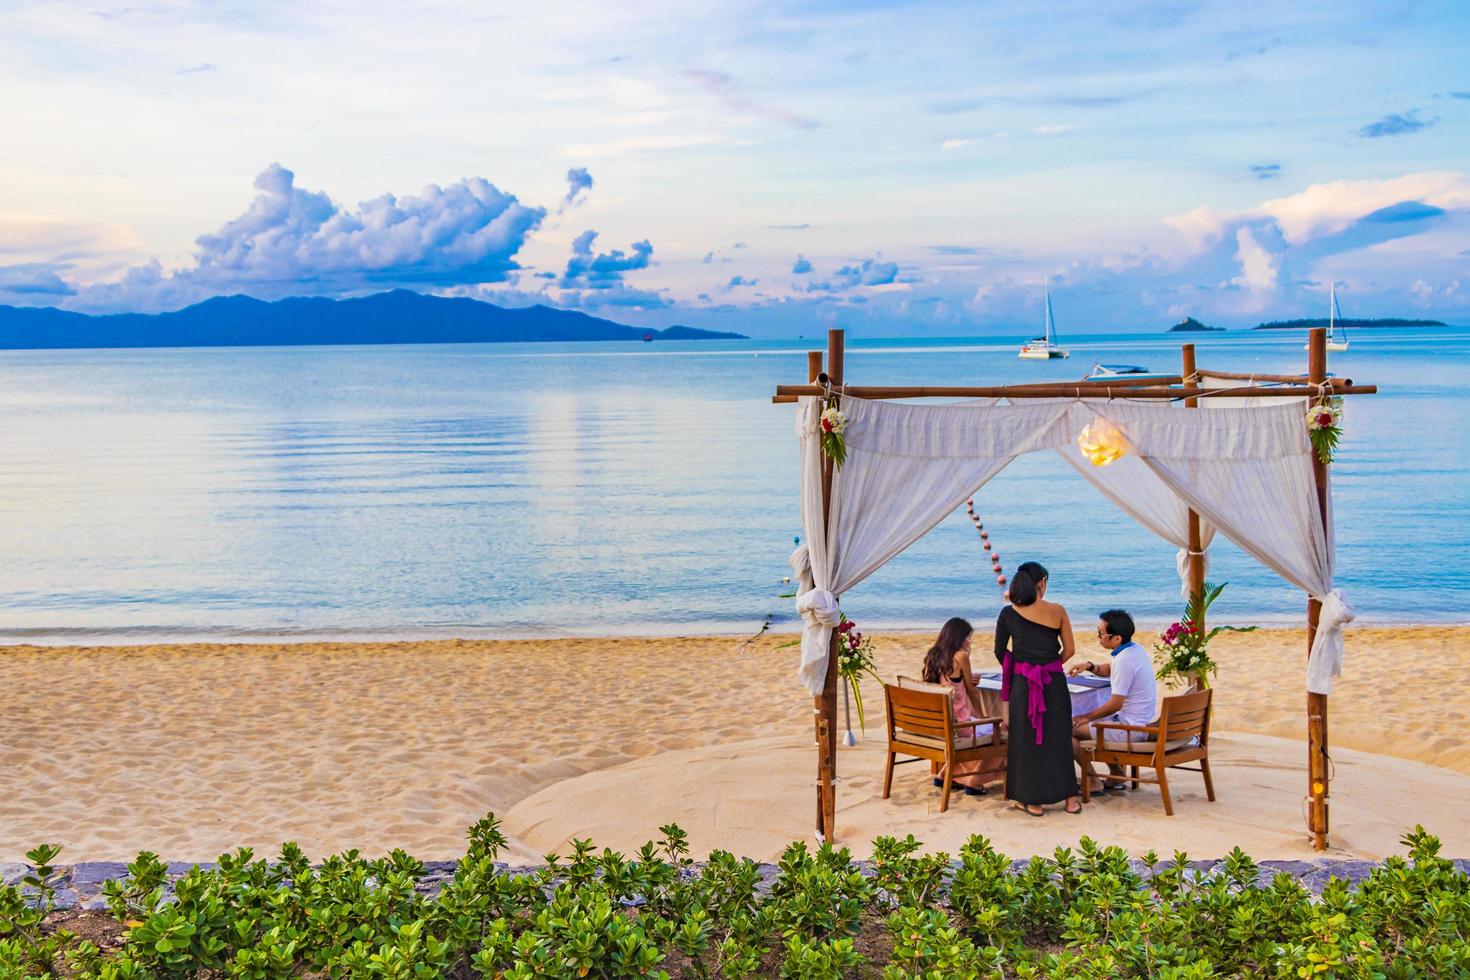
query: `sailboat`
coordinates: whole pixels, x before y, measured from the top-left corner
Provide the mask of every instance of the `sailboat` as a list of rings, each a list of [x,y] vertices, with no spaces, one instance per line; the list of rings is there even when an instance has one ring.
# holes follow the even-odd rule
[[[1329,319],[1327,328],[1325,349],[1329,351],[1343,351],[1348,349],[1349,342],[1346,338],[1346,332],[1345,328],[1339,331],[1336,327],[1336,321],[1341,317],[1335,297],[1335,281],[1330,285]],[[1306,344],[1303,349],[1310,349],[1310,344]]]
[[[1044,335],[1033,339],[1021,347],[1018,356],[1023,359],[1048,359],[1069,357],[1069,352],[1055,343],[1054,320],[1048,285],[1045,295],[1045,316]]]

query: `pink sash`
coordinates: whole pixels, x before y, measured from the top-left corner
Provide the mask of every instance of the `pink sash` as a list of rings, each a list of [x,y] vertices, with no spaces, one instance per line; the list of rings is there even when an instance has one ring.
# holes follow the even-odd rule
[[[1028,693],[1027,716],[1035,732],[1035,741],[1037,745],[1043,744],[1043,722],[1046,709],[1044,688],[1052,678],[1062,674],[1064,670],[1061,660],[1057,660],[1043,665],[1014,661],[1008,650],[1003,659],[1001,699],[1008,703],[1013,676],[1016,672],[1028,680]]]

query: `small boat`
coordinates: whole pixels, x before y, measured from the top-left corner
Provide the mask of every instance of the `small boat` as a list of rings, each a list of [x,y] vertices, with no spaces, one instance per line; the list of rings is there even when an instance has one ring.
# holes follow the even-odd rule
[[[1053,313],[1049,295],[1049,284],[1045,294],[1045,323],[1043,336],[1035,338],[1021,347],[1017,357],[1024,359],[1039,359],[1044,360],[1069,357],[1069,352],[1055,343],[1055,334]]]
[[[645,342],[652,342],[654,338],[652,332],[645,332],[642,339]]]
[[[1345,328],[1338,332],[1335,321],[1341,317],[1335,297],[1335,281],[1330,285],[1329,318],[1327,329],[1325,349],[1329,351],[1344,351],[1348,349],[1349,342],[1346,338],[1346,332]],[[1304,345],[1304,349],[1310,349],[1310,344]]]
[[[1084,380],[1091,381],[1103,381],[1115,378],[1164,378],[1170,375],[1151,371],[1147,368],[1135,365],[1110,364],[1094,363],[1089,373],[1085,376]]]

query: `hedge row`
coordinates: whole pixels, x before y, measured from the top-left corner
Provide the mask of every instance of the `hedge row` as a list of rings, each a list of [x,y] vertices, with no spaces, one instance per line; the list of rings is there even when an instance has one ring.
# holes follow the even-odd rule
[[[511,873],[494,862],[505,841],[492,815],[469,829],[467,852],[437,895],[417,887],[425,866],[401,850],[372,861],[351,850],[313,867],[295,844],[285,844],[276,861],[257,860],[247,848],[222,857],[214,869],[193,869],[166,889],[164,865],[151,853],[140,854],[125,879],[105,885],[108,913],[53,910],[58,848],[46,845],[27,855],[35,869],[22,886],[0,889],[0,977],[69,976],[115,980],[187,977],[285,978],[594,977],[1156,977],[1470,977],[1470,878],[1438,855],[1439,841],[1420,828],[1402,838],[1409,854],[1385,861],[1354,887],[1334,879],[1317,898],[1286,873],[1264,882],[1254,861],[1238,849],[1208,872],[1191,869],[1182,853],[1165,862],[1150,853],[1139,870],[1121,849],[1091,842],[1033,859],[1018,871],[982,837],[972,837],[957,856],[924,853],[915,839],[881,838],[865,871],[842,849],[791,844],[773,882],[764,882],[757,864],[719,851],[700,867],[691,862],[685,834],[673,825],[631,857],[575,841],[571,854],[533,872]]]

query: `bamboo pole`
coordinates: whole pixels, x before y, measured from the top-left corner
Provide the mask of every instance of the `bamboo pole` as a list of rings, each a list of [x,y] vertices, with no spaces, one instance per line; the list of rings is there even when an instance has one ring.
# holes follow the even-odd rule
[[[841,393],[853,398],[876,399],[895,399],[945,397],[974,398],[1074,398],[1175,400],[1184,397],[1181,387],[1139,387],[1066,384],[975,387],[947,386],[902,386],[898,387],[848,386],[842,388]],[[1307,398],[1318,394],[1319,388],[1307,385],[1268,387],[1246,385],[1236,388],[1202,390],[1198,397],[1276,397]],[[820,385],[777,385],[775,398],[810,396],[819,396],[825,393]],[[1377,385],[1356,385],[1332,389],[1334,395],[1376,394]]]
[[[1310,809],[1308,822],[1314,850],[1326,850],[1329,825],[1328,697],[1324,695],[1307,692]],[[1322,382],[1326,377],[1326,330],[1314,327],[1309,334],[1308,379],[1313,382]],[[1328,468],[1313,451],[1312,462],[1317,501],[1324,528],[1330,518],[1328,502]],[[1321,606],[1319,601],[1309,596],[1307,606],[1307,647],[1309,655],[1318,628]]]
[[[818,831],[824,841],[833,841],[835,837],[835,769],[837,736],[836,703],[838,647],[839,636],[834,632],[830,639],[827,666],[822,694],[816,700],[818,755]],[[845,334],[840,328],[828,331],[827,375],[832,385],[840,385],[843,377]],[[832,484],[835,468],[831,459],[824,459],[822,488],[824,533],[830,535],[830,515]]]
[[[1191,508],[1188,513],[1188,586],[1191,596],[1204,594],[1204,562],[1200,516]],[[1183,344],[1181,351],[1182,359],[1183,389],[1190,390],[1199,390],[1195,344]],[[1187,408],[1198,409],[1199,398],[1186,398],[1184,403]],[[1193,625],[1203,635],[1206,624],[1202,621]]]

